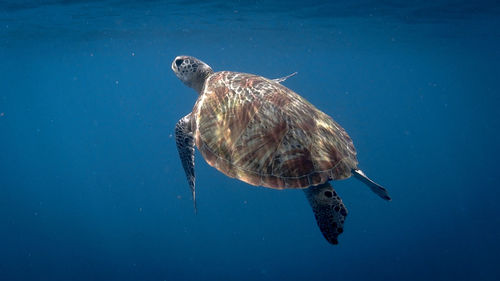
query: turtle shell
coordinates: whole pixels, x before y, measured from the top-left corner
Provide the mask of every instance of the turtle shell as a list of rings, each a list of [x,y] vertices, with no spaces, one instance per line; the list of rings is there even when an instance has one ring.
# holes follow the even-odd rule
[[[209,164],[228,176],[239,179],[250,184],[279,189],[290,188],[303,188],[323,183],[328,180],[347,178],[351,176],[351,170],[357,166],[356,152],[351,139],[342,127],[299,95],[275,81],[251,74],[222,71],[215,73],[208,77],[193,110],[192,126],[196,145],[205,159]]]

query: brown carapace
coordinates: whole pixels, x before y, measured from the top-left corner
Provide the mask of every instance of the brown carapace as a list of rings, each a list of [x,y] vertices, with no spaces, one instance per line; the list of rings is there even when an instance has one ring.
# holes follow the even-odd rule
[[[256,75],[223,71],[213,74],[207,80],[202,95],[195,104],[191,121],[194,129],[195,143],[208,163],[230,177],[234,177],[250,184],[280,189],[289,188],[303,188],[323,183],[328,180],[349,178],[351,170],[357,166],[356,154],[352,141],[343,128],[325,114],[294,92],[277,82]]]

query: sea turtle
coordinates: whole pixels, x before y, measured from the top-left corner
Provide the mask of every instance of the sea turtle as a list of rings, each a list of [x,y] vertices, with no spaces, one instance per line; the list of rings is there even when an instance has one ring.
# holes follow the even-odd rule
[[[277,189],[303,189],[315,215],[319,227],[325,238],[332,244],[338,244],[338,235],[343,232],[343,226],[347,211],[341,200],[328,181],[348,178],[353,175],[366,184],[378,195],[386,200],[391,200],[386,189],[369,179],[358,167],[356,152],[351,139],[343,128],[331,118],[293,91],[280,84],[289,77],[270,79],[251,74],[226,71],[214,72],[210,66],[196,58],[188,56],[177,56],[170,66],[178,78],[186,85],[194,89],[199,95],[192,112],[178,121],[175,128],[176,143],[192,194],[196,212],[194,160],[194,149],[196,145],[207,163],[226,175],[253,185]]]

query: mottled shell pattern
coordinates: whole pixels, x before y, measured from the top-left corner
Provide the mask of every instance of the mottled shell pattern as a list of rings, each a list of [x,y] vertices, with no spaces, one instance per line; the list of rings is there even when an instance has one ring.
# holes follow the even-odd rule
[[[196,145],[209,164],[228,176],[239,179],[250,184],[279,189],[290,188],[304,188],[331,180],[343,179],[351,176],[351,169],[357,168],[356,152],[351,139],[342,127],[299,95],[275,81],[251,74],[223,71],[214,73],[208,77],[193,109],[191,121]]]

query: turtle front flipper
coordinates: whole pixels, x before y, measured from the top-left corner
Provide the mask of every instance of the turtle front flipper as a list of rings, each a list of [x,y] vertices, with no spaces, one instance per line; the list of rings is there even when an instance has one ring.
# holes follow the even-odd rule
[[[194,160],[195,154],[193,133],[191,129],[191,124],[190,120],[191,114],[188,114],[177,122],[175,129],[175,135],[176,143],[180,158],[191,190],[193,199],[194,208],[195,212],[197,211],[196,204],[195,181]]]
[[[284,77],[277,78],[275,79],[271,79],[274,81],[279,83],[283,82],[289,78],[296,75],[298,73],[296,72],[293,73]]]
[[[338,237],[343,231],[344,220],[347,215],[347,210],[341,199],[332,187],[330,183],[328,182],[317,186],[312,186],[303,190],[312,208],[318,225],[324,237],[332,244],[338,244]]]

